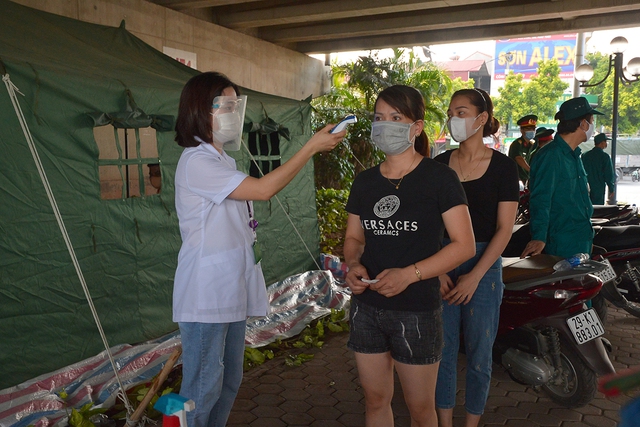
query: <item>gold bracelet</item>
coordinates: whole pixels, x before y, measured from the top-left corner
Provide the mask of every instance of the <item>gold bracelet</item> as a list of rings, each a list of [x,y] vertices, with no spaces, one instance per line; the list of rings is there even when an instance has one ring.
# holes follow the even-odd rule
[[[415,269],[415,273],[418,279],[418,281],[422,281],[422,276],[420,271],[415,263],[413,265]]]

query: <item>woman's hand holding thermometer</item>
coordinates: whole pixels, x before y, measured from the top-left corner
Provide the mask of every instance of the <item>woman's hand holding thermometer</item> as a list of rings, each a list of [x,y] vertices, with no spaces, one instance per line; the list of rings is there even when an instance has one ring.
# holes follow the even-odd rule
[[[352,114],[347,116],[342,120],[332,129],[329,132],[333,134],[338,133],[344,130],[349,124],[358,122],[357,121],[357,117]]]

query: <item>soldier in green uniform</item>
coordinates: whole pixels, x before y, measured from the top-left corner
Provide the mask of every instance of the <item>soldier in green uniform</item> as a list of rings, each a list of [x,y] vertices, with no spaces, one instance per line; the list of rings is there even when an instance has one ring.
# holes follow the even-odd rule
[[[614,189],[615,175],[611,159],[607,153],[603,151],[607,147],[609,138],[602,133],[594,137],[595,147],[581,156],[586,173],[590,189],[590,199],[594,205],[604,205],[605,184],[609,188],[608,198],[612,201],[614,194]]]
[[[514,160],[518,166],[519,179],[525,186],[529,178],[530,168],[530,159],[534,149],[534,140],[537,121],[537,115],[526,115],[518,120],[517,123],[520,127],[522,136],[512,142],[507,155]]]
[[[593,237],[593,230],[590,218],[593,212],[593,207],[589,198],[586,174],[580,157],[581,151],[578,146],[592,137],[594,130],[594,114],[602,114],[591,107],[586,98],[580,97],[567,100],[561,106],[555,117],[559,122],[554,139],[537,154],[532,162],[530,194],[530,227],[532,239],[527,245],[520,257],[544,253],[564,257],[569,257],[577,253],[591,253]]]

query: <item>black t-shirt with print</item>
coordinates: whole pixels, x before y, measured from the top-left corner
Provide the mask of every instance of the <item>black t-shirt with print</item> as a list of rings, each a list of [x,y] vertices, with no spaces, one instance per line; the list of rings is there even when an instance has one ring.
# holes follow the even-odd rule
[[[374,278],[386,268],[403,268],[433,255],[440,250],[444,231],[442,214],[455,206],[467,203],[464,191],[454,171],[447,166],[425,157],[416,168],[404,177],[398,189],[381,174],[379,165],[360,173],[353,182],[346,209],[350,213],[359,216],[365,237],[365,247],[360,261],[367,269],[370,278]],[[441,303],[438,278],[434,277],[411,284],[401,293],[392,297],[386,297],[369,289],[353,297],[365,303],[381,309],[409,311],[429,311],[437,309]]]
[[[476,242],[489,242],[496,232],[498,203],[504,201],[519,201],[519,182],[517,164],[512,159],[501,153],[493,150],[491,160],[486,172],[480,178],[462,183],[468,202]],[[435,160],[448,165],[450,161],[451,153],[455,150],[450,150],[437,156]]]

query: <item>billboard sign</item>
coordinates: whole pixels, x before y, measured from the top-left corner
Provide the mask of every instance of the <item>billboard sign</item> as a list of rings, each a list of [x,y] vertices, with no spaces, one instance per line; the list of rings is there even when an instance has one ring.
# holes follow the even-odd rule
[[[538,62],[555,58],[561,69],[559,78],[564,79],[573,78],[576,49],[576,34],[566,34],[564,35],[555,35],[497,40],[495,55],[496,60],[494,76],[494,80],[504,80],[507,72],[522,73],[525,79],[529,79],[537,74]]]

